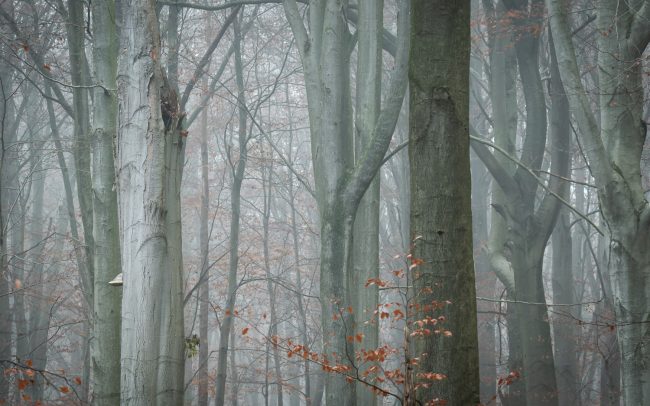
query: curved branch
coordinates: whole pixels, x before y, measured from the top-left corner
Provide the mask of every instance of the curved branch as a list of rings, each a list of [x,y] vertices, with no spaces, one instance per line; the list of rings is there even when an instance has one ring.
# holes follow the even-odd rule
[[[210,61],[212,55],[224,36],[229,26],[230,26],[237,16],[241,6],[236,6],[224,22],[220,30],[212,42],[199,63],[185,88],[181,99],[180,106],[181,111],[183,111],[188,100],[191,92],[200,78],[205,74],[204,69]]]

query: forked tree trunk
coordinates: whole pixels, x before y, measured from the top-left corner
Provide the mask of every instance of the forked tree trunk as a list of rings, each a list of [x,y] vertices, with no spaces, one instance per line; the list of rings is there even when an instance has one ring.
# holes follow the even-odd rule
[[[353,226],[359,203],[379,169],[389,144],[401,106],[406,86],[406,68],[408,36],[404,35],[408,19],[409,1],[399,3],[398,46],[394,79],[383,110],[371,131],[362,151],[354,151],[353,144],[350,75],[350,34],[345,13],[347,2],[328,0],[315,3],[309,8],[310,32],[307,31],[295,0],[284,0],[285,11],[298,45],[305,74],[310,122],[312,155],[321,225],[321,250],[320,279],[323,337],[323,352],[329,364],[351,371],[354,360],[354,348],[346,338],[354,332],[354,315],[346,309],[353,306],[351,285]],[[325,400],[327,404],[351,405],[356,401],[355,386],[347,382],[343,373],[325,373]],[[356,152],[360,159],[355,162]]]
[[[598,1],[598,31],[609,34],[598,36],[599,59],[598,64],[600,95],[600,128],[591,108],[578,68],[569,25],[567,4],[559,0],[547,0],[560,73],[580,131],[578,135],[597,186],[602,214],[608,226],[611,253],[610,268],[621,358],[621,373],[623,400],[626,405],[643,404],[650,396],[650,350],[647,320],[650,316],[650,249],[650,206],[643,192],[640,173],[640,159],[646,136],[645,126],[640,125],[644,97],[641,77],[642,73],[640,59],[650,40],[648,22],[650,15],[650,3],[622,3],[611,0]]]

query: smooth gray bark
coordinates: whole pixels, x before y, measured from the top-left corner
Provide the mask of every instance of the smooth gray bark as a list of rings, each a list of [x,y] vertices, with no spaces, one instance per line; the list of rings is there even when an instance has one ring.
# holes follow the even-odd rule
[[[367,286],[367,280],[379,278],[379,224],[380,176],[379,171],[370,184],[359,205],[354,223],[353,238],[353,266],[351,286],[353,290],[352,296],[357,298],[352,304],[355,320],[355,328],[349,335],[354,336],[361,334],[361,343],[355,345],[358,349],[375,350],[379,345],[378,323],[368,323],[377,307],[379,300],[378,284],[374,283]],[[371,139],[372,131],[377,122],[381,107],[382,57],[381,36],[383,25],[383,0],[360,0],[359,5],[359,15],[357,26],[359,32],[356,93],[355,144],[355,161],[361,159],[360,153]],[[368,389],[364,383],[357,381],[356,394],[356,402],[360,405],[373,405],[377,403],[376,393]],[[376,364],[366,362],[358,366],[361,374]]]
[[[85,40],[84,4],[82,0],[68,0],[68,24],[66,24],[67,31],[68,47],[71,69],[71,81],[74,86],[73,91],[74,147],[73,152],[75,167],[75,177],[77,184],[77,194],[82,221],[86,267],[90,282],[92,286],[94,277],[93,267],[94,263],[93,256],[94,251],[92,213],[92,193],[90,142],[89,105],[86,79],[88,75],[85,53]],[[91,289],[86,293],[89,307],[92,310],[93,300],[93,293]]]
[[[122,43],[123,51],[119,58],[118,84],[120,112],[120,129],[118,137],[118,197],[122,242],[122,262],[124,283],[122,306],[121,403],[125,405],[176,405],[182,402],[184,364],[182,286],[180,243],[180,196],[178,190],[182,173],[182,159],[179,163],[179,146],[182,142],[178,133],[179,119],[177,98],[161,67],[160,36],[154,1],[125,1]],[[161,102],[169,103],[168,126],[164,124]]]
[[[553,318],[553,331],[555,364],[558,394],[558,406],[577,406],[580,402],[580,379],[578,369],[578,351],[577,347],[578,333],[575,320],[579,318],[576,307],[572,307],[561,312]],[[570,218],[568,209],[564,208],[560,212],[552,238],[553,255],[552,262],[552,277],[553,299],[554,303],[561,304],[577,303],[574,284],[573,253]],[[551,147],[559,153],[561,159],[567,163],[562,166],[563,172],[554,174],[570,179],[571,175],[571,141],[570,113],[568,101],[561,81],[554,49],[551,48],[551,69],[550,90],[551,108],[550,117],[551,131],[555,134],[554,142]],[[561,195],[565,200],[570,201],[570,190],[568,182],[561,188]]]
[[[208,169],[209,165],[208,156],[207,110],[204,106],[200,119],[201,153],[201,200],[200,223],[199,237],[200,241],[200,256],[201,260],[199,298],[199,367],[197,376],[198,380],[198,406],[207,406],[208,402],[208,385],[209,349],[208,320],[210,303],[209,292],[209,247],[208,216],[210,200],[209,177]]]
[[[36,294],[29,298],[29,322],[28,333],[29,353],[28,357],[32,362],[33,367],[44,371],[47,366],[47,355],[50,319],[50,305],[46,299],[49,285],[45,276],[45,268],[42,257],[46,241],[44,237],[45,220],[44,211],[44,192],[47,173],[42,164],[42,156],[38,156],[33,173],[32,188],[33,201],[31,223],[27,233],[30,237],[29,247],[36,247],[32,255],[29,279],[29,283],[35,287]],[[44,378],[35,374],[34,385],[28,387],[28,394],[35,400],[43,400]],[[40,150],[43,146],[43,141],[37,137],[32,140],[36,148]]]
[[[272,192],[274,177],[272,162],[273,162],[273,151],[271,150],[268,156],[265,157],[265,161],[269,163],[262,168],[262,178],[263,198],[264,200],[262,213],[263,231],[263,245],[264,267],[269,297],[270,322],[269,331],[269,336],[273,337],[278,335],[278,323],[276,291],[273,280],[274,276],[272,272],[270,261],[269,238],[269,225],[271,214]],[[273,346],[272,350],[275,375],[275,382],[277,397],[277,405],[284,405],[283,394],[283,380],[280,355],[278,346]]]
[[[114,0],[92,2],[93,28],[93,64],[95,72],[94,79],[104,87],[96,87],[94,91],[93,117],[92,164],[93,169],[92,184],[94,255],[94,273],[93,338],[91,342],[91,353],[93,376],[93,404],[110,406],[119,402],[120,394],[120,360],[121,290],[108,284],[122,271],[121,266],[117,195],[115,184],[114,144],[117,138],[117,74],[118,42],[115,4]]]

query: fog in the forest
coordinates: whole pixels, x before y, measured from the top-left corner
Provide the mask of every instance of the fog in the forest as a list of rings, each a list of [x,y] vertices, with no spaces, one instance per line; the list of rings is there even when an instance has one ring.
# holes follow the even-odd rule
[[[650,198],[649,83],[650,0],[0,0],[0,405],[153,405],[350,406],[354,405],[503,406],[645,405],[650,403]]]

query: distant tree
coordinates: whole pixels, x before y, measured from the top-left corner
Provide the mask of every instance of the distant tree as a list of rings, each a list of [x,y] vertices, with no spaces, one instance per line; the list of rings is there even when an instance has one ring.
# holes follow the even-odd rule
[[[597,26],[599,102],[597,113],[593,112],[578,65],[568,18],[570,2],[559,0],[547,0],[550,22],[560,74],[578,126],[578,139],[588,162],[590,172],[596,182],[602,215],[608,226],[609,247],[612,255],[609,267],[613,291],[614,306],[618,323],[616,327],[621,356],[621,374],[623,403],[630,405],[645,404],[650,398],[650,337],[648,330],[650,291],[650,225],[650,205],[644,193],[641,172],[641,157],[647,134],[646,124],[643,120],[644,93],[642,56],[650,41],[650,1],[622,2],[611,0],[596,1]]]

